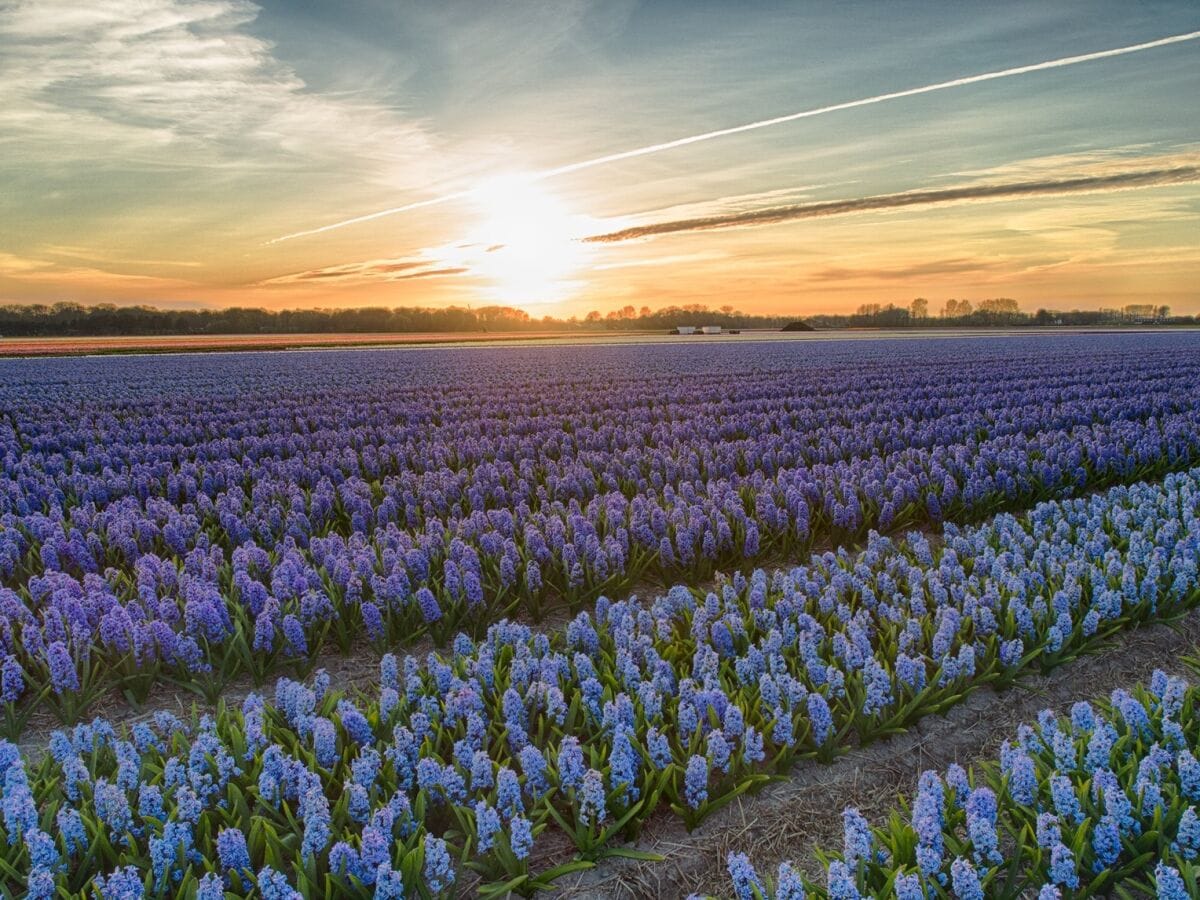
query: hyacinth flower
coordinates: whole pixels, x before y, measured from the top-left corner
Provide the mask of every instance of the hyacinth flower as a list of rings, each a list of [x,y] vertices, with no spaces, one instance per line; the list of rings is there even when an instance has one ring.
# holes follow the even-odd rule
[[[100,680],[97,661],[88,646],[57,640],[45,645],[38,659],[29,661],[34,671],[45,674],[39,679],[43,685],[37,694],[38,701],[50,708],[62,723],[71,724],[81,720],[92,702],[103,693],[105,686]],[[14,711],[7,715],[11,723],[26,718],[28,714]],[[16,702],[17,679],[15,670],[10,673],[11,691]]]
[[[1199,887],[1197,881],[1197,875],[1194,868],[1186,867],[1181,870],[1159,861],[1154,871],[1155,894],[1158,900],[1182,900],[1198,896]]]
[[[814,887],[814,893],[810,895],[803,878],[791,862],[786,861],[780,864],[773,877],[759,873],[746,853],[730,852],[726,860],[726,869],[731,880],[732,896],[736,900],[806,900],[807,896],[820,896],[820,888]],[[712,900],[712,898],[692,893],[687,900]]]
[[[660,859],[657,855],[620,847],[611,846],[616,836],[626,833],[642,811],[647,798],[639,799],[626,807],[621,800],[626,796],[627,785],[621,781],[607,787],[605,773],[591,767],[577,776],[577,785],[568,790],[569,806],[563,810],[551,800],[545,807],[546,814],[574,841],[583,868],[589,867],[599,860],[611,856],[648,860]],[[569,769],[577,764],[573,750],[564,757],[560,756],[559,767]],[[610,807],[620,809],[619,814],[612,814]]]
[[[517,606],[538,611],[553,598],[573,605],[623,590],[646,576],[676,579],[742,567],[768,555],[802,559],[816,543],[869,543],[872,530],[894,534],[924,523],[962,523],[1051,496],[1126,483],[1185,468],[1200,458],[1200,369],[1169,335],[1059,342],[1053,356],[1019,338],[999,342],[986,360],[954,341],[857,349],[718,348],[738,372],[717,404],[694,372],[695,348],[670,348],[666,365],[680,374],[678,397],[661,404],[662,359],[628,347],[584,350],[551,375],[533,351],[498,356],[475,350],[469,368],[433,351],[415,368],[348,352],[327,355],[323,364],[346,377],[331,391],[327,370],[302,360],[257,358],[237,379],[194,361],[149,360],[155,392],[121,362],[60,360],[34,371],[0,366],[5,398],[27,434],[0,428],[6,466],[0,476],[0,610],[14,638],[3,647],[26,677],[19,704],[90,702],[92,687],[127,691],[140,702],[159,681],[173,680],[214,693],[237,672],[260,679],[284,666],[301,675],[325,646],[345,651],[364,635],[382,648],[429,633],[444,642],[460,629],[476,636]],[[1085,639],[1105,636],[1123,616],[1145,617],[1178,604],[1197,574],[1187,563],[1158,559],[1141,539],[1098,609],[1065,609],[1039,626],[1039,647],[1024,646],[1025,635],[997,634],[979,608],[979,646],[898,673],[849,665],[847,689],[872,725],[887,708],[903,726],[907,690],[937,675],[949,691],[973,672],[1005,678],[1033,652],[1061,662]],[[66,645],[79,666],[80,691],[54,692],[48,647]],[[897,353],[919,352],[927,364],[890,376]],[[812,363],[813,352],[855,372],[849,382]],[[531,383],[545,399],[536,413],[515,402]],[[199,396],[207,413],[198,422],[183,399]],[[9,697],[16,691],[16,668],[9,665]]]
[[[1115,691],[1109,704],[1077,704],[1066,720],[1044,711],[1036,725],[1022,726],[1015,741],[1004,744],[997,760],[977,766],[972,776],[953,766],[944,779],[935,772],[923,773],[907,819],[896,810],[882,825],[870,830],[856,809],[845,811],[845,846],[841,853],[818,854],[827,876],[823,884],[806,884],[809,894],[828,898],[890,896],[910,900],[936,895],[979,900],[984,898],[1100,896],[1119,885],[1173,900],[1197,895],[1196,846],[1200,832],[1188,769],[1194,764],[1199,692],[1184,681],[1156,671],[1150,687]],[[746,857],[731,858],[732,896],[771,896]],[[1109,734],[1123,747],[1120,760],[1098,755],[1082,767],[1064,763],[1085,757],[1095,734]],[[1156,772],[1152,802],[1146,802],[1150,771]],[[1021,772],[1028,783],[1014,784],[1014,776]],[[1069,785],[1073,802],[1062,799]],[[1010,835],[1011,841],[997,841],[997,834]],[[1200,672],[1200,659],[1190,662]]]
[[[727,860],[727,868],[733,884],[734,896],[738,900],[761,900],[768,896],[768,889],[744,853],[729,853]]]
[[[460,864],[484,876],[484,893],[537,891],[602,856],[630,853],[616,846],[628,784],[604,769],[610,763],[613,729],[635,728],[643,712],[617,696],[591,725],[577,706],[577,728],[588,740],[563,739],[549,759],[526,744],[513,760],[504,734],[519,717],[515,706],[503,709],[511,678],[528,679],[525,692],[539,697],[533,672],[562,673],[561,665],[578,665],[520,626],[504,625],[480,643],[460,641],[454,665],[430,658],[425,672],[406,664],[404,679],[387,665],[380,691],[404,687],[391,732],[374,728],[379,706],[350,701],[318,677],[311,686],[282,680],[271,703],[259,697],[189,726],[163,714],[124,737],[101,720],[56,735],[47,754],[28,775],[14,746],[3,743],[5,832],[21,845],[31,882],[45,884],[47,873],[71,892],[100,875],[110,891],[124,884],[125,866],[144,874],[146,891],[203,883],[253,884],[273,896],[371,896],[381,882],[385,895],[435,881],[450,891]],[[900,891],[927,884],[970,896],[1004,882],[1020,889],[1101,889],[1115,878],[1149,878],[1143,854],[1130,852],[1124,842],[1151,842],[1178,871],[1196,841],[1194,690],[1164,675],[1153,689],[1116,692],[1111,703],[1075,708],[1067,721],[1043,714],[1002,749],[1000,760],[971,774],[959,769],[922,775],[910,817],[896,816],[876,830],[851,810],[844,817],[844,850],[819,885],[805,885],[792,868],[780,871],[774,891],[786,884],[790,895],[874,896],[889,880]],[[695,725],[732,742],[747,731],[746,713],[732,714],[729,694],[684,683],[676,700],[704,710]],[[569,832],[581,824],[559,811],[566,800],[588,817],[579,857],[562,868],[538,871],[534,843],[551,822]],[[694,773],[681,798],[702,808],[723,776],[724,752],[692,754],[680,771]],[[526,660],[486,689],[464,657],[498,650]],[[319,718],[331,723],[339,740],[356,749],[321,765],[313,740]],[[805,694],[782,677],[756,683],[754,691],[779,689],[771,704],[793,704],[805,716]],[[48,850],[41,836],[38,809],[54,803],[64,842]],[[644,756],[632,823],[661,774]],[[546,665],[529,666],[525,638],[548,653]],[[64,864],[96,846],[93,864],[79,872]],[[1064,801],[1063,777],[1071,783],[1083,820]],[[604,623],[623,622],[623,606],[603,606]],[[78,764],[87,780],[69,790],[66,775]],[[508,762],[473,771],[492,751]],[[232,818],[259,822],[246,832],[229,824]],[[1147,796],[1148,783],[1157,789],[1153,805],[1131,799]],[[1126,746],[1126,757],[1095,749]],[[708,750],[715,742],[697,738],[692,747]],[[366,792],[365,806],[358,810],[355,789]],[[1108,828],[1116,834],[1114,850],[1106,850]],[[1019,836],[1011,850],[997,835]]]
[[[553,890],[555,881],[572,873],[587,870],[595,864],[594,860],[576,859],[538,870],[531,869],[531,855],[537,835],[545,829],[545,823],[535,825],[522,814],[515,815],[505,824],[494,809],[481,800],[471,812],[456,809],[456,817],[461,826],[475,828],[475,842],[467,844],[468,858],[464,865],[485,880],[478,889],[479,896],[500,898],[517,894],[527,897],[542,891]],[[644,859],[655,858],[648,855],[638,855]]]
[[[948,529],[945,548],[930,549],[919,536],[901,542],[875,537],[861,554],[822,554],[790,572],[738,574],[703,597],[680,587],[647,604],[633,600],[597,603],[594,616],[578,616],[565,631],[543,636],[507,621],[410,666],[383,722],[383,696],[364,710],[316,679],[311,687],[282,684],[274,702],[227,713],[217,725],[224,751],[208,742],[203,725],[192,742],[157,734],[142,743],[163,775],[145,794],[148,818],[199,823],[231,784],[244,796],[253,785],[255,809],[291,842],[289,867],[282,868],[249,836],[253,864],[287,872],[296,889],[311,893],[337,860],[339,872],[374,877],[376,837],[360,845],[353,836],[379,813],[413,853],[427,834],[445,841],[461,859],[462,840],[445,830],[449,817],[484,800],[513,825],[514,851],[528,842],[518,818],[541,825],[554,807],[571,825],[592,828],[579,839],[593,855],[616,836],[632,795],[630,775],[641,778],[625,833],[656,808],[655,779],[665,779],[664,797],[690,816],[704,816],[726,792],[765,777],[786,753],[836,752],[848,721],[864,713],[853,692],[871,657],[885,670],[894,646],[928,666],[925,701],[945,704],[991,672],[1002,657],[973,626],[988,621],[982,609],[1001,609],[1028,646],[1050,645],[1052,631],[1089,596],[1105,606],[1109,629],[1129,624],[1126,607],[1152,608],[1142,590],[1178,576],[1194,553],[1194,477],[1182,476],[1078,501],[1040,505],[1026,518],[1005,517],[975,529]],[[1043,752],[1059,770],[1068,754],[1093,774],[1099,792],[1089,800],[1122,839],[1138,832],[1138,803],[1152,785],[1169,794],[1150,762],[1123,791],[1109,788],[1115,738],[1127,732],[1144,739],[1157,716],[1180,773],[1191,770],[1178,741],[1183,727],[1168,717],[1189,708],[1165,681],[1141,716],[1125,695],[1114,701],[1120,713],[1080,735],[1070,755],[1057,743],[1066,726],[1021,744],[993,792],[1025,804],[1055,802],[1038,770]],[[150,822],[138,821],[120,756],[104,729],[91,729],[71,738],[55,759],[68,801],[86,804],[99,792],[98,817],[130,853],[149,853]],[[368,791],[351,761],[369,747],[391,764],[388,785],[372,784],[365,807],[347,782]],[[294,582],[271,585],[320,622],[326,608],[297,561]],[[959,852],[931,833],[918,845],[931,876],[951,880],[945,864]],[[1099,585],[1127,578],[1133,581],[1114,612]],[[960,812],[930,789],[929,823]],[[963,589],[965,558],[981,570],[977,592]],[[196,765],[180,743],[200,745],[213,767]],[[100,746],[107,769],[93,774],[82,761]],[[1033,563],[1011,551],[1032,543],[1043,555]],[[1073,849],[1081,879],[1097,864]],[[614,752],[620,734],[643,759]],[[1081,638],[1058,634],[1059,649],[1086,645]],[[478,753],[490,761],[486,778],[475,779]],[[881,729],[895,714],[886,703],[877,712]],[[548,765],[543,774],[525,751],[531,747]],[[650,729],[668,741],[650,752]],[[235,769],[252,760],[254,775],[243,778]],[[215,563],[207,557],[189,563],[199,571]],[[1056,587],[1038,595],[1039,578]],[[1173,607],[1160,597],[1157,608],[1166,615]],[[707,775],[687,782],[688,769]],[[264,835],[263,847],[283,843]]]
[[[655,794],[662,794],[675,814],[681,818],[689,831],[693,829],[706,818],[748,791],[755,789],[770,780],[769,776],[756,772],[751,768],[734,778],[724,774],[720,766],[714,766],[711,755],[692,755],[683,766],[673,765],[665,769]]]
[[[46,693],[53,689],[49,685],[43,686],[37,696],[30,698],[27,676],[17,656],[6,652],[0,665],[0,707],[3,711],[3,722],[0,726],[0,735],[10,740],[19,740],[30,717],[35,712]]]

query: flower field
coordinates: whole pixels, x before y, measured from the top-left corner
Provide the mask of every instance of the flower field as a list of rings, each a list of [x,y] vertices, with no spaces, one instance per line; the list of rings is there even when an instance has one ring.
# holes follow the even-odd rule
[[[1200,761],[1199,691],[1186,682],[1157,672],[1149,685],[1130,692],[1119,689],[1099,711],[1081,700],[1061,722],[1048,711],[1003,746],[999,758],[970,773],[956,764],[943,773],[926,771],[910,804],[896,811],[885,825],[873,830],[854,808],[844,811],[844,848],[825,862],[825,883],[806,881],[791,862],[782,863],[772,879],[761,877],[746,854],[732,854],[728,862],[734,896],[742,900],[891,897],[914,900],[931,896],[1057,899],[1074,896],[1103,896],[1117,885],[1165,900],[1186,900],[1200,895],[1196,861],[1200,851]]]
[[[374,898],[531,895],[610,857],[637,855],[625,845],[666,816],[689,828],[806,759],[815,766],[951,708],[975,689],[1054,669],[1145,622],[1167,622],[1200,605],[1200,353],[1191,334],[1034,338],[968,340],[239,355],[0,362],[0,705],[11,742],[48,712],[64,723],[43,752],[0,741],[0,891],[10,897]],[[909,809],[876,831],[848,810],[846,848],[814,883],[787,867],[771,885],[744,856],[730,860],[737,897],[1078,897],[1129,877],[1167,897],[1194,896],[1199,837],[1192,688],[1167,677],[1059,724],[1044,716],[990,767],[927,776]],[[117,696],[152,709],[164,682],[212,700],[212,712],[185,720],[161,710],[131,723],[91,718],[91,707]],[[378,659],[378,683],[366,690],[333,686],[320,664],[334,651]],[[232,703],[221,695],[241,677],[268,687]],[[544,613],[567,609],[566,623],[539,625]]]
[[[429,635],[440,644],[462,629],[477,637],[503,615],[539,616],[546,606],[623,593],[641,580],[692,582],[760,560],[799,559],[812,548],[860,543],[869,532],[968,521],[1059,495],[1157,476],[1200,461],[1200,361],[1190,335],[993,340],[986,356],[970,341],[578,348],[241,355],[232,371],[226,356],[2,361],[3,413],[0,417],[0,629],[4,700],[13,716],[42,704],[72,722],[105,690],[143,701],[153,685],[170,680],[214,698],[237,675],[301,674],[323,650],[372,643],[380,650]]]
[[[49,756],[24,766],[10,743],[4,790],[5,869],[11,884],[44,885],[40,898],[90,885],[108,898],[170,888],[209,897],[256,887],[262,896],[438,896],[468,869],[484,878],[483,892],[530,891],[609,853],[660,808],[692,824],[803,755],[828,760],[851,743],[888,733],[957,701],[974,686],[1061,663],[1101,637],[1144,620],[1167,618],[1200,600],[1195,571],[1200,548],[1200,469],[1082,499],[1040,504],[1026,518],[1003,515],[981,527],[946,527],[944,544],[934,547],[920,534],[898,543],[878,537],[861,553],[813,555],[808,564],[770,579],[760,571],[703,596],[678,586],[652,603],[602,601],[550,635],[501,621],[479,643],[460,633],[450,651],[419,661],[383,656],[379,691],[367,700],[282,678],[271,703],[257,695],[190,728],[166,713],[122,736],[102,720],[54,735]],[[572,860],[538,869],[535,844],[548,827],[574,843]]]

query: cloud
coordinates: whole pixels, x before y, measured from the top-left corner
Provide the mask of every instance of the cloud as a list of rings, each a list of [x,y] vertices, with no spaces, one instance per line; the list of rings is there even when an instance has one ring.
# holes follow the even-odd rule
[[[898,280],[975,272],[990,271],[1001,267],[1001,263],[968,258],[956,258],[897,267],[873,267],[861,268],[829,267],[818,270],[808,276],[812,281],[839,281],[867,279],[872,280]]]
[[[181,279],[156,276],[116,272],[89,266],[65,266],[43,259],[27,257],[0,251],[0,277],[26,283],[43,283],[76,286],[90,286],[101,285],[118,289],[175,289],[193,287],[193,283]]]
[[[428,269],[399,276],[398,280],[402,280],[433,277],[443,277],[469,273],[469,268],[460,266],[445,267]]]
[[[553,177],[632,158],[648,155],[728,136],[837,112],[979,83],[1105,59],[1200,39],[1200,31],[1193,31],[1138,44],[1050,60],[1039,63],[1008,68],[878,95],[761,120],[736,126],[714,130],[566,165],[540,173],[542,177]]]
[[[721,138],[825,115],[996,80],[1122,56],[1200,39],[1200,30],[1168,36],[1151,41],[1013,67],[885,93],[709,131],[566,164],[540,171],[530,176],[532,180],[545,180],[623,161],[656,154]],[[273,244],[313,235],[401,213],[469,198],[475,194],[474,189],[464,189],[283,235],[267,242]]]
[[[701,252],[688,254],[680,254],[601,264],[592,267],[592,271],[602,271],[635,268],[686,264],[709,261],[727,258],[729,254],[722,252]]]
[[[271,43],[248,32],[260,9],[245,0],[93,0],[85,5],[69,0],[0,3],[0,157],[27,165],[97,161],[131,169],[187,167],[202,164],[218,169],[282,167],[335,163],[384,180],[406,174],[409,183],[424,176],[410,169],[432,149],[424,131],[383,104],[315,92],[287,65],[275,58]]]
[[[443,277],[468,273],[467,267],[441,265],[435,260],[424,258],[397,258],[374,260],[302,271],[268,279],[258,283],[262,286],[277,285],[298,285],[318,283],[325,285],[332,283],[356,283],[380,281],[396,281],[422,278]]]
[[[681,219],[705,217],[751,211],[769,206],[792,205],[812,199],[813,195],[820,190],[855,183],[851,181],[819,184],[802,185],[724,196],[651,209],[640,214],[635,212],[629,218],[635,219],[646,214],[660,218]]]
[[[941,189],[920,190],[850,199],[825,201],[771,207],[731,214],[661,221],[590,236],[583,240],[594,243],[613,243],[654,237],[666,234],[779,224],[793,221],[924,206],[1019,199],[1126,190],[1200,182],[1200,166],[1183,165],[1173,167],[1035,181],[973,184]]]
[[[130,258],[125,256],[108,254],[89,248],[71,245],[47,244],[40,248],[41,253],[58,258],[105,264],[111,266],[123,266],[181,268],[201,268],[204,264],[191,260]]]

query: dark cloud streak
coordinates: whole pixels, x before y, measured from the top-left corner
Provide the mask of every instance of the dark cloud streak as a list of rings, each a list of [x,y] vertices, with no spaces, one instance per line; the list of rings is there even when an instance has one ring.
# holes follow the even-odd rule
[[[469,269],[465,267],[435,267],[429,259],[392,259],[350,264],[302,272],[279,277],[262,283],[307,283],[352,282],[377,279],[391,281],[459,275],[468,273]]]
[[[765,208],[743,212],[646,224],[583,238],[588,243],[615,243],[669,234],[777,224],[792,221],[928,205],[1113,191],[1200,182],[1200,168],[1193,166],[1176,167],[1051,180],[970,185],[943,189],[914,191],[843,200],[823,201]]]
[[[405,280],[421,278],[440,277],[464,274],[470,271],[468,267],[447,267],[443,268],[428,269],[399,276],[392,280]]]

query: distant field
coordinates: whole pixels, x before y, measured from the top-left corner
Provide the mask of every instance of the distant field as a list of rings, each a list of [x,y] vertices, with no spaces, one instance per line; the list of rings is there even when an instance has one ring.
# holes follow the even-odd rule
[[[1200,334],[1109,334],[949,331],[873,332],[685,337],[626,335],[515,337],[443,335],[440,345],[284,353],[119,355],[0,360],[0,897],[290,899],[494,897],[558,885],[568,897],[681,897],[608,887],[626,862],[654,864],[671,847],[717,847],[691,855],[720,864],[726,848],[750,849],[764,872],[785,845],[748,838],[745,821],[800,823],[786,842],[832,833],[864,851],[851,871],[839,857],[804,885],[808,897],[889,897],[902,876],[924,898],[1026,896],[1053,870],[1097,896],[1114,877],[1143,880],[1200,845],[1193,804],[1200,795],[1200,692],[1154,675],[1150,693],[1117,692],[1059,726],[1043,715],[992,765],[991,724],[1033,720],[1047,675],[1110,643],[1109,684],[1134,686],[1129,672],[1184,665],[1188,646],[1147,639],[1139,627],[1200,621]],[[945,812],[869,833],[864,814],[840,812],[868,788],[882,803],[893,799],[855,771],[853,795],[839,796],[849,755],[909,732],[918,743],[880,745],[898,774],[976,760],[985,767],[922,777],[910,808]],[[1095,678],[1078,675],[1054,694],[1063,701],[1104,699]],[[819,814],[770,798],[785,775]],[[736,815],[739,836],[718,844],[708,827]],[[971,744],[928,739],[940,716]],[[939,889],[1012,878],[1007,893]],[[854,877],[861,887],[834,894],[821,886]],[[733,856],[734,877],[749,878],[750,857]],[[189,349],[190,340],[158,341],[154,349]],[[987,854],[957,850],[963,833]],[[595,882],[568,883],[595,865]]]
[[[429,344],[526,339],[540,340],[568,336],[562,332],[466,333],[451,332],[425,333],[328,333],[306,334],[246,334],[199,336],[191,335],[145,336],[0,338],[0,356],[48,356],[133,352],[185,352],[282,349],[313,347],[415,344]]]
[[[555,331],[511,332],[341,333],[196,335],[0,338],[0,357],[63,356],[138,353],[222,352],[350,347],[444,346],[494,344],[612,344],[683,343],[697,345],[717,342],[858,340],[887,338],[982,337],[1149,332],[1165,330],[1150,328],[1111,328],[1025,327],[1019,328],[842,329],[827,331],[786,333],[774,330],[744,330],[739,334],[675,336],[662,331],[645,332],[587,333]],[[1195,330],[1176,327],[1169,331]]]

